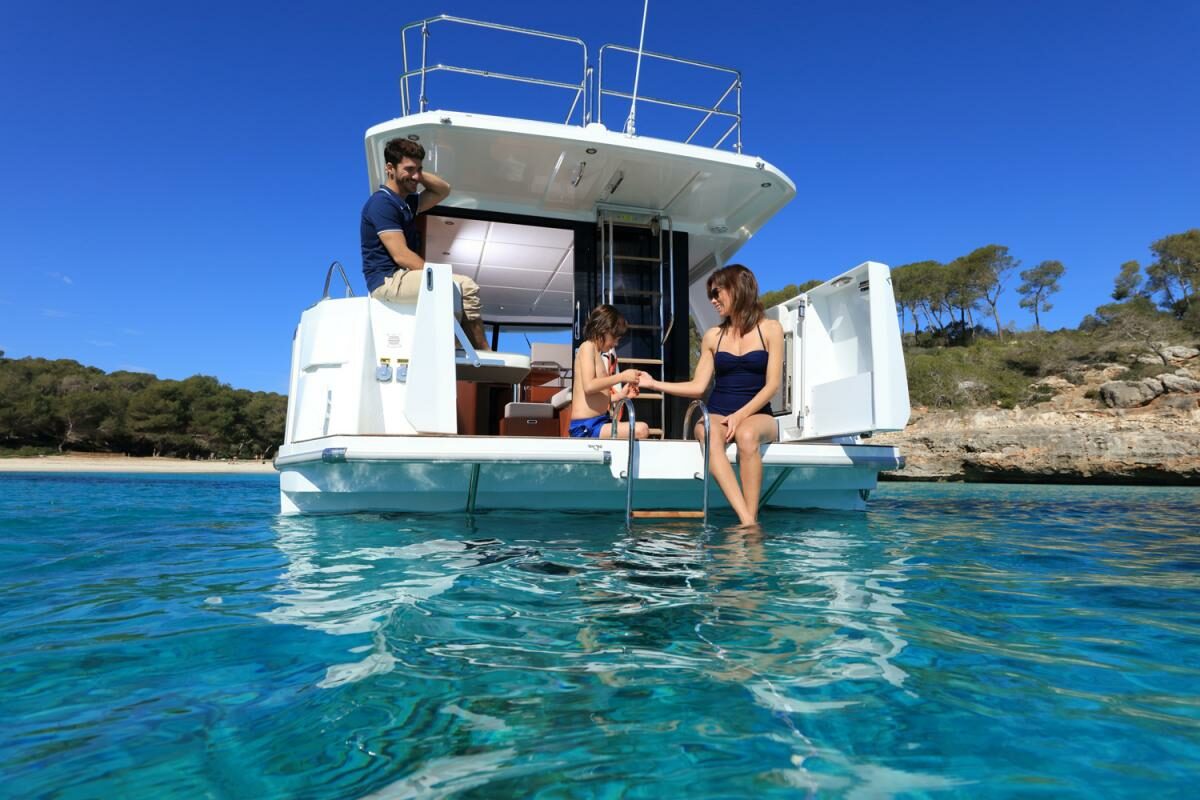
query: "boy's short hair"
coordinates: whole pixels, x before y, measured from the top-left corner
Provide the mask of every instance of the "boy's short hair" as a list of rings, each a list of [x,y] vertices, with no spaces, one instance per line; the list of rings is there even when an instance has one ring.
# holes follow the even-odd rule
[[[398,166],[405,157],[418,161],[423,161],[426,154],[424,147],[418,143],[406,138],[395,138],[386,143],[384,151],[385,163]]]
[[[585,324],[583,335],[584,340],[600,343],[607,334],[619,339],[624,336],[628,329],[628,323],[612,305],[602,304],[592,310]]]

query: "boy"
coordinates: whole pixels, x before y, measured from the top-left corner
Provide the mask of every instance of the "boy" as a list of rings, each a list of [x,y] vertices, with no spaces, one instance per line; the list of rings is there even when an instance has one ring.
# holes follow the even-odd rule
[[[637,396],[638,371],[633,369],[617,372],[615,351],[606,362],[602,357],[610,354],[627,330],[627,323],[612,305],[603,304],[592,311],[585,325],[582,342],[575,357],[571,413],[570,436],[580,438],[606,438],[611,436],[613,423],[617,425],[617,435],[625,439],[630,433],[628,423],[614,423],[609,412],[610,400]],[[645,439],[648,435],[648,426],[642,422],[637,422],[635,432],[636,439]]]

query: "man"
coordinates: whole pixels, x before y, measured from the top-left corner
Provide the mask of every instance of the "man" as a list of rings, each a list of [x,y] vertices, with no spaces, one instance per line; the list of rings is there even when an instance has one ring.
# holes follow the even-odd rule
[[[386,180],[364,205],[360,227],[363,268],[369,294],[377,299],[395,301],[415,298],[420,291],[420,276],[426,261],[419,255],[421,245],[415,217],[434,207],[449,195],[451,188],[447,182],[433,173],[423,170],[424,147],[403,137],[388,141],[384,149]],[[476,349],[489,349],[482,320],[478,285],[469,278],[456,274],[452,277],[461,290],[464,329]],[[420,185],[425,189],[418,194]]]

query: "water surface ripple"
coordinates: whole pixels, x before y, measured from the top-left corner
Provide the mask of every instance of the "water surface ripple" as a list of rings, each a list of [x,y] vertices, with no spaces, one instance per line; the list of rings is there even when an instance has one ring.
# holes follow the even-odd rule
[[[839,797],[1182,796],[1200,777],[1200,495],[1191,489],[884,485],[866,513],[769,513],[758,533],[651,522],[628,534],[614,515],[486,514],[474,518],[389,515],[305,518],[276,517],[277,485],[271,477],[0,475],[0,697],[8,719],[0,754],[5,793],[15,797],[407,798],[412,797]]]

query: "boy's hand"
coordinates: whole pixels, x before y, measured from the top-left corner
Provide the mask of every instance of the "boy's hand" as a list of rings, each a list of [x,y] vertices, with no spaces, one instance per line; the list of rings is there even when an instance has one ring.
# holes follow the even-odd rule
[[[639,381],[639,371],[631,368],[632,369],[627,369],[620,372],[618,377],[620,378],[622,383],[631,384],[636,385]]]
[[[657,381],[648,373],[644,371],[638,371],[639,376],[638,385],[652,391],[658,388]]]

